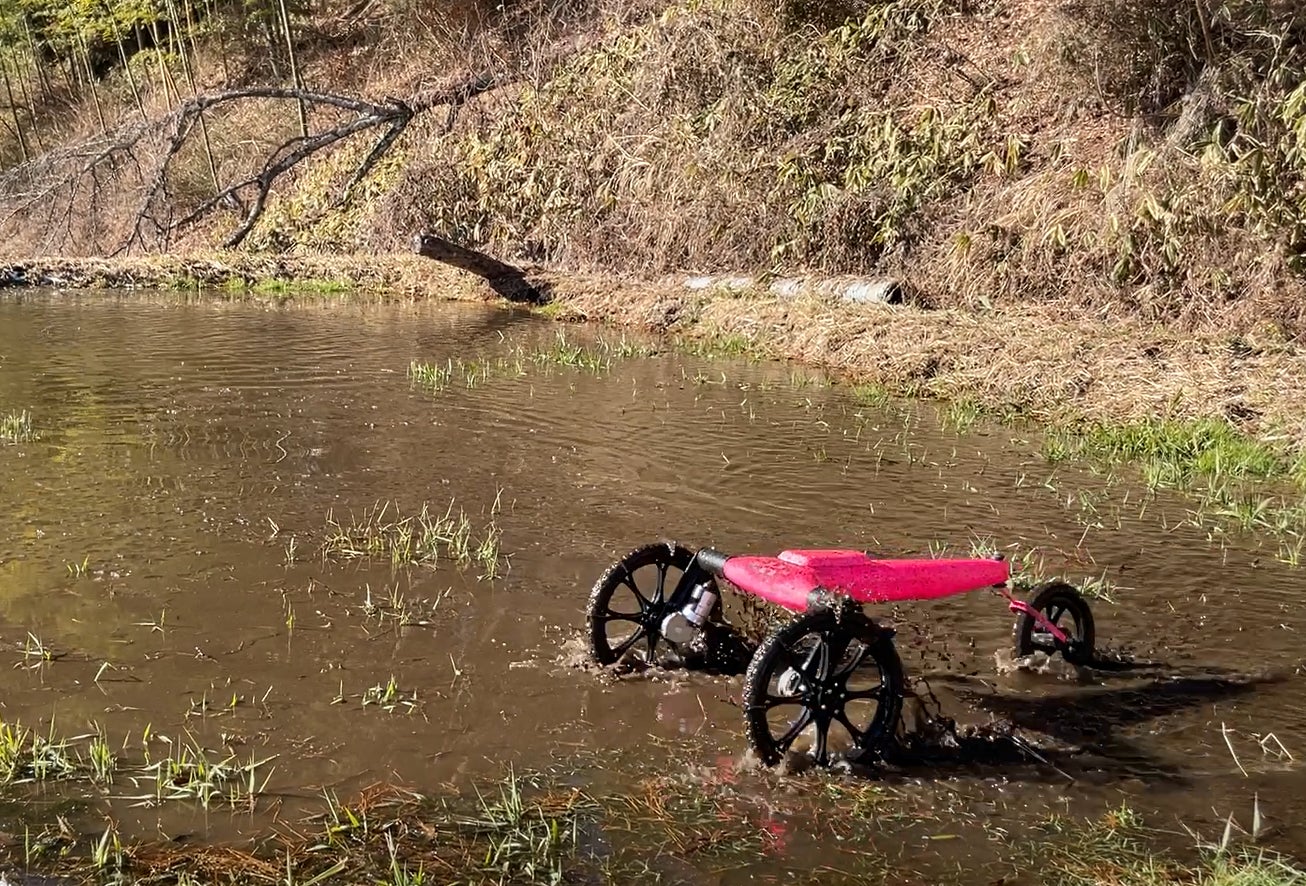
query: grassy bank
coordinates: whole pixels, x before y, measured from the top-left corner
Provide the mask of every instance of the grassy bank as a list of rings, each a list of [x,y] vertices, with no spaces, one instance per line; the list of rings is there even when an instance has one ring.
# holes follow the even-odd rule
[[[288,66],[311,92],[405,97],[415,115],[385,141],[376,127],[308,154],[278,177],[245,243],[263,253],[393,252],[420,229],[558,267],[653,276],[681,271],[893,275],[921,305],[961,309],[1058,303],[1103,321],[1125,315],[1197,327],[1250,329],[1267,320],[1294,334],[1301,331],[1306,216],[1298,196],[1306,175],[1306,23],[1296,3],[1086,0],[1040,4],[1003,0],[897,0],[825,4],[666,0],[470,3],[432,10],[384,1],[359,11],[330,1],[261,25],[222,3],[185,17],[192,4],[180,0],[162,13],[123,8],[116,24],[72,8],[0,33],[21,59],[0,181],[0,229],[9,255],[203,249],[221,241],[250,213],[253,190],[218,199],[221,189],[262,172],[278,147],[342,124],[349,116],[315,104],[300,123],[295,103],[256,96],[209,109],[201,125],[172,135],[166,115],[193,94],[285,84]],[[72,53],[78,27],[105,46],[95,76],[59,80],[24,43],[47,40],[51,54]],[[444,86],[430,71],[489,84],[469,99],[426,105],[416,99]],[[165,28],[165,51],[125,46],[114,65],[113,28]],[[19,151],[23,125],[40,138]],[[195,224],[173,225],[204,206]]]
[[[799,869],[821,881],[975,883],[973,872],[911,872],[920,859],[901,859],[896,849],[875,849],[914,827],[984,842],[982,883],[1016,875],[1020,882],[1155,886],[1300,886],[1306,873],[1289,859],[1241,845],[1231,834],[1177,853],[1158,848],[1174,841],[1145,825],[1138,813],[1123,805],[1086,820],[1054,816],[1027,823],[931,806],[892,785],[829,774],[783,779],[783,785],[760,785],[768,800],[743,785],[758,775],[743,773],[712,779],[681,770],[662,772],[635,764],[624,789],[597,791],[583,787],[587,770],[616,763],[593,755],[562,759],[546,770],[521,772],[506,766],[501,776],[425,793],[379,784],[350,797],[323,789],[313,809],[268,828],[266,834],[222,845],[138,839],[122,834],[103,801],[131,785],[129,800],[258,813],[279,800],[265,793],[267,760],[242,762],[190,739],[160,759],[151,759],[148,733],[138,742],[111,742],[100,732],[68,739],[5,721],[0,732],[0,874],[66,877],[77,882],[156,884],[264,882],[287,886],[347,882],[410,886],[422,883],[650,883],[718,876],[720,871]],[[22,802],[39,790],[45,803]],[[135,797],[144,782],[159,788]]]

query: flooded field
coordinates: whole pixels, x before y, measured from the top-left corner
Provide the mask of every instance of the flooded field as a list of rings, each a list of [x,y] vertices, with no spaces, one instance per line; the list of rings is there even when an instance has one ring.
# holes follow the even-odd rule
[[[791,367],[677,352],[661,344],[473,305],[283,305],[27,293],[0,303],[0,552],[0,782],[0,847],[23,857],[23,833],[60,816],[76,834],[98,836],[112,822],[121,840],[234,846],[302,832],[312,816],[382,784],[426,795],[460,794],[514,772],[547,772],[550,784],[608,798],[607,815],[572,838],[598,854],[632,851],[650,878],[690,883],[867,881],[1045,882],[1019,862],[1018,845],[1064,817],[1098,817],[1127,805],[1189,847],[1189,830],[1218,841],[1231,815],[1264,846],[1306,856],[1306,696],[1302,577],[1251,536],[1220,547],[1184,520],[1187,504],[1044,462],[1033,434],[863,397]],[[659,537],[739,553],[772,553],[787,547],[849,547],[912,556],[999,548],[1040,574],[1092,582],[1098,641],[1132,667],[1036,673],[1008,668],[1012,620],[1001,599],[981,593],[876,612],[897,625],[902,660],[934,713],[958,722],[960,735],[932,736],[920,760],[869,780],[841,774],[780,776],[748,765],[737,678],[673,672],[616,679],[581,665],[588,588],[614,558]]]

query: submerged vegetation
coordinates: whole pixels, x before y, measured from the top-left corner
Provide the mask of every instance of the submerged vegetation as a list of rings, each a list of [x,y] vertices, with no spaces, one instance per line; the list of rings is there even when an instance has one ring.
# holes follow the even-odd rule
[[[1180,421],[1157,419],[1109,425],[1101,422],[1053,425],[1043,437],[1043,454],[1052,462],[1070,459],[1089,459],[1111,465],[1138,464],[1149,488],[1192,486],[1199,482],[1217,485],[1288,478],[1306,489],[1306,458],[1239,432],[1231,423],[1222,420]]]
[[[28,442],[37,438],[37,433],[32,422],[32,417],[27,410],[10,412],[0,416],[0,442],[9,443],[17,443]]]
[[[81,782],[107,788],[119,780],[130,781],[135,790],[145,781],[153,787],[148,794],[133,794],[125,798],[139,803],[193,802],[205,809],[221,805],[250,808],[263,792],[271,773],[270,758],[239,761],[233,751],[219,756],[188,733],[184,741],[163,740],[168,752],[157,759],[150,750],[152,734],[148,726],[140,738],[138,757],[129,764],[123,757],[128,744],[125,740],[120,752],[114,752],[102,730],[73,737],[58,736],[53,721],[45,735],[16,722],[0,720],[0,789],[54,782]]]
[[[1303,886],[1306,882],[1306,870],[1289,859],[1270,852],[1236,847],[1228,830],[1218,842],[1198,840],[1202,863],[1196,867],[1181,863],[1150,848],[1156,837],[1132,808],[1124,805],[1084,824],[1054,817],[1035,830],[1021,847],[1031,870],[1036,866],[1045,873],[1043,881],[1088,886],[1130,883],[1139,886]]]
[[[654,350],[650,347],[628,341],[624,336],[614,341],[600,335],[593,343],[575,341],[560,330],[550,345],[531,348],[521,343],[506,346],[506,352],[475,359],[449,358],[442,364],[413,360],[408,367],[408,376],[414,384],[432,392],[442,392],[454,384],[461,384],[470,390],[495,378],[516,378],[526,376],[526,366],[573,368],[596,374],[609,371],[617,361],[653,354]]]
[[[483,578],[498,577],[503,564],[503,556],[500,545],[500,529],[495,519],[500,507],[501,489],[490,510],[488,522],[477,532],[463,509],[454,512],[454,502],[450,503],[443,514],[432,511],[426,502],[416,514],[401,515],[399,506],[392,502],[380,502],[343,521],[330,512],[326,519],[326,533],[320,550],[324,558],[349,559],[384,559],[396,566],[413,565],[434,565],[447,558],[460,567],[480,566]]]
[[[1224,420],[1177,421],[1161,420],[1108,423],[1071,422],[1049,426],[1043,433],[1042,453],[1051,464],[1075,459],[1112,472],[1121,468],[1137,469],[1140,482],[1150,491],[1172,489],[1187,493],[1195,502],[1189,518],[1194,525],[1212,532],[1268,533],[1280,540],[1279,559],[1297,566],[1306,534],[1306,454],[1290,446],[1250,436]]]

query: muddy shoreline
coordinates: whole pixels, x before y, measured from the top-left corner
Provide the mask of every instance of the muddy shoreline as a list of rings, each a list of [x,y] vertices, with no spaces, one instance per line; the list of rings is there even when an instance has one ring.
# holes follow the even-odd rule
[[[525,268],[530,279],[548,288],[551,300],[540,312],[559,319],[632,327],[722,343],[733,352],[790,360],[838,373],[851,382],[878,385],[894,395],[967,402],[998,415],[1017,415],[1044,422],[1122,422],[1157,419],[1226,421],[1249,438],[1272,439],[1298,453],[1306,447],[1306,354],[1272,325],[1240,333],[1218,325],[1185,329],[1118,314],[1103,316],[1070,302],[997,309],[986,313],[927,309],[909,305],[850,304],[813,289],[781,296],[761,288],[693,287],[691,277],[639,280],[543,268]],[[41,258],[0,264],[0,292],[26,287],[127,290],[153,288],[214,293],[226,297],[276,297],[350,293],[387,300],[437,297],[502,302],[481,279],[413,255],[265,255],[227,254],[117,258]]]

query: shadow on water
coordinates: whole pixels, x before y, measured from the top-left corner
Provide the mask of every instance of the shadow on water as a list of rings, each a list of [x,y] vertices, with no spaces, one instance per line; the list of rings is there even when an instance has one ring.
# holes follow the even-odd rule
[[[849,774],[878,780],[995,777],[1030,783],[1084,781],[1101,785],[1130,779],[1181,786],[1190,780],[1184,769],[1121,735],[1122,730],[1208,704],[1250,694],[1260,686],[1281,683],[1285,677],[1206,669],[1200,674],[1181,675],[1165,662],[1132,660],[1126,656],[1102,655],[1085,668],[1063,665],[1074,674],[1069,691],[1048,691],[1046,684],[1020,694],[999,690],[988,682],[959,674],[932,674],[914,679],[916,690],[908,690],[899,738],[876,764],[853,763],[847,767]],[[758,644],[734,625],[717,625],[704,653],[660,663],[648,673],[691,672],[736,679],[745,673]],[[945,706],[930,684],[940,684],[958,705],[988,714],[990,723],[963,726],[945,712]],[[810,768],[806,759],[791,753],[785,768],[793,773]],[[1106,682],[1130,679],[1128,687],[1108,688]],[[625,673],[634,676],[647,670],[636,662]],[[1049,678],[1023,674],[1041,682]]]
[[[1026,697],[968,692],[959,693],[975,704],[1008,720],[1017,727],[1036,730],[1068,742],[1100,743],[1121,728],[1171,715],[1188,708],[1253,692],[1259,686],[1284,682],[1281,675],[1203,675],[1161,677],[1140,687],[1090,691],[1068,695]]]
[[[979,691],[964,685],[950,687],[959,702],[987,712],[995,721],[981,726],[962,727],[942,713],[942,706],[931,689],[915,697],[923,711],[918,722],[886,757],[886,770],[865,773],[880,778],[897,776],[933,778],[992,774],[1019,781],[1087,781],[1099,784],[1131,779],[1182,785],[1190,779],[1184,768],[1151,753],[1119,733],[1126,728],[1208,704],[1253,693],[1259,686],[1283,682],[1281,675],[1207,675],[1160,676],[1141,685],[1115,689],[1083,689],[1061,694],[1017,695],[995,691]]]

